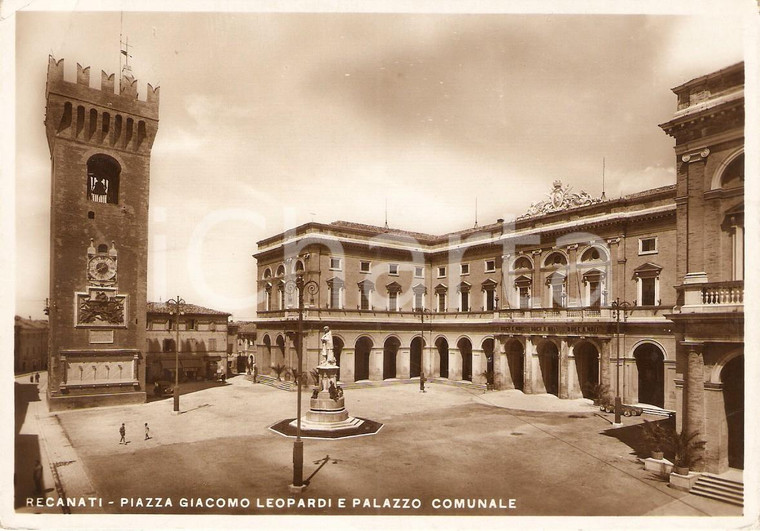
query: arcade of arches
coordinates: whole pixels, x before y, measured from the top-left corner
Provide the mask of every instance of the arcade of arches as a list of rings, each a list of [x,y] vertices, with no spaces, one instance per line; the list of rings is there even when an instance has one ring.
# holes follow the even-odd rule
[[[340,367],[339,377],[342,382],[375,381],[416,378],[423,374],[428,378],[470,382],[481,385],[490,384],[497,390],[514,389],[530,394],[550,393],[562,398],[594,398],[601,387],[606,386],[613,394],[616,383],[614,337],[579,338],[575,337],[524,335],[453,336],[437,333],[420,338],[419,333],[394,334],[360,333],[353,336],[338,332],[333,335],[335,357]],[[643,340],[638,343],[627,343],[620,365],[621,395],[625,403],[641,403],[674,410],[675,404],[666,385],[669,371],[674,371],[674,362],[668,360],[662,345]],[[272,335],[265,333],[262,340],[260,367],[266,373],[266,368],[277,364],[294,366],[297,359],[291,336],[281,333]],[[316,366],[319,351],[315,338],[310,349],[310,339],[306,336],[306,368]]]

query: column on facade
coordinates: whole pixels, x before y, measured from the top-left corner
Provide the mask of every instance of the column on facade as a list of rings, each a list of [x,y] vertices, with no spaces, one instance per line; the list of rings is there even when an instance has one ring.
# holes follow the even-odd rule
[[[344,382],[355,382],[355,349],[351,347],[345,346],[341,352],[340,369],[340,379]]]
[[[540,371],[537,346],[541,336],[528,336],[525,341],[524,378],[524,392],[532,394],[542,393],[546,392],[542,379],[538,377]]]
[[[411,357],[410,348],[400,347],[396,355],[396,378],[402,379],[406,379],[410,378],[410,369]]]
[[[607,386],[609,390],[612,389],[610,355],[611,357],[611,340],[608,338],[600,338],[601,348],[599,359],[600,383]]]
[[[483,373],[487,370],[487,363],[485,353],[483,349],[477,349],[473,348],[471,352],[472,364],[472,382],[479,384],[486,384],[487,380]]]
[[[682,344],[686,351],[687,364],[684,379],[683,431],[687,433],[698,432],[703,439],[705,427],[704,425],[705,403],[704,366],[703,349],[703,344],[698,342],[683,342]]]
[[[578,244],[572,244],[567,247],[569,263],[568,277],[567,282],[567,307],[578,307],[583,306],[583,298],[581,295],[577,266],[577,256]]]
[[[733,223],[732,230],[732,280],[743,280],[744,258],[744,227],[736,222],[735,218],[731,217],[731,222]]]
[[[503,336],[497,336],[494,340],[494,370],[498,373],[500,373],[499,389],[514,389],[514,382],[507,359],[506,350],[506,343],[510,338]]]
[[[575,348],[577,344],[577,340],[568,340],[563,342],[563,346],[566,342],[568,346],[567,364],[568,398],[574,399],[583,397],[581,386],[578,376],[575,354]]]
[[[462,380],[462,357],[459,349],[455,347],[453,349],[450,345],[449,350],[449,380],[456,381]]]
[[[567,338],[561,338],[560,342],[558,366],[559,373],[558,378],[559,382],[558,391],[558,397],[562,399],[569,398],[570,378],[569,367],[570,369],[570,351],[570,346]]]
[[[373,381],[383,381],[384,347],[373,347],[370,352],[369,361],[369,379]]]
[[[501,292],[499,295],[501,302],[496,309],[499,310],[499,307],[507,308],[519,306],[519,296],[517,301],[513,300],[514,289],[511,282],[509,281],[511,272],[510,265],[512,255],[508,253],[502,256],[500,288]]]
[[[619,254],[620,252],[620,238],[612,238],[607,240],[609,251],[609,271],[612,278],[608,278],[606,284],[608,292],[606,299],[608,305],[618,297],[622,300],[624,291],[622,282],[624,282],[622,267]]]
[[[532,252],[533,266],[533,272],[531,286],[531,308],[540,308],[542,305],[542,284],[540,275],[541,255],[541,250],[536,250]]]

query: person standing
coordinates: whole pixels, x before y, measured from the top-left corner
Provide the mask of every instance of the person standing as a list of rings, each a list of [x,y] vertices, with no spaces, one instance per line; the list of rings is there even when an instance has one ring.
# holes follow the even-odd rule
[[[147,421],[144,426],[145,432],[145,440],[151,439],[150,438],[149,431],[149,427]]]
[[[125,438],[126,432],[125,425],[126,424],[122,423],[120,428],[119,431],[121,437],[119,443],[120,444],[126,444],[126,440]]]
[[[43,492],[42,484],[43,476],[43,469],[40,460],[36,460],[33,470],[34,490],[34,495],[41,495]]]
[[[35,383],[37,383],[38,385],[40,378],[39,373],[35,373]]]
[[[420,375],[420,392],[426,393],[425,386],[426,379],[424,373],[425,372],[421,372]]]

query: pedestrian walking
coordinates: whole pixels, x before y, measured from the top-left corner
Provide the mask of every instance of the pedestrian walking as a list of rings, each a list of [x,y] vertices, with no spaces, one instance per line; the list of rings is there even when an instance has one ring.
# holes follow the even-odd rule
[[[35,383],[37,383],[38,385],[40,378],[39,373],[35,373]]]
[[[43,492],[42,482],[43,478],[43,469],[40,460],[36,460],[33,470],[34,490],[34,495],[41,495]]]
[[[257,365],[254,364],[253,369],[253,383],[256,383],[258,374],[258,370]]]
[[[34,383],[34,376],[31,374],[30,373],[29,380],[30,378],[30,383]]]
[[[119,430],[119,433],[121,437],[119,443],[120,444],[126,444],[126,440],[125,438],[126,432],[125,425],[123,422]]]
[[[420,375],[420,392],[426,393],[425,387],[425,384],[426,380],[425,376],[423,372],[421,372]]]
[[[149,434],[149,426],[147,422],[146,422],[144,426],[145,432],[145,440],[147,440],[151,438]]]

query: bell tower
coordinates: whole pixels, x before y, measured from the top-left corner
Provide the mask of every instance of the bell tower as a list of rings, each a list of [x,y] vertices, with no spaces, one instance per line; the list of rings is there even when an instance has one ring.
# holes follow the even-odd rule
[[[159,89],[148,85],[146,99],[138,99],[136,81],[128,69],[121,74],[119,94],[115,93],[114,76],[102,72],[100,89],[90,88],[90,68],[77,65],[77,82],[64,81],[63,61],[49,57],[47,76],[45,124],[52,165],[51,226],[49,319],[50,323],[48,397],[50,410],[145,402],[145,368],[149,171],[151,149],[158,127]]]

